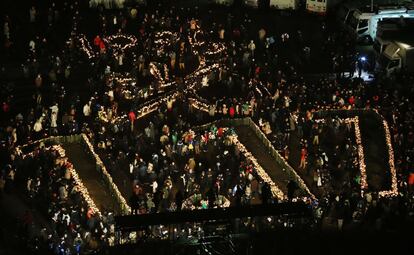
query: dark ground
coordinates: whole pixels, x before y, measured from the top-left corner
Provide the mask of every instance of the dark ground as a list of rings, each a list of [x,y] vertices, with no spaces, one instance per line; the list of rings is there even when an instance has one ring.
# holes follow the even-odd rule
[[[388,161],[388,153],[385,141],[384,129],[382,127],[382,122],[377,116],[372,113],[368,113],[360,116],[360,122],[362,141],[364,147],[365,161],[367,169],[367,175],[368,189],[373,191],[386,190],[391,190],[391,180],[390,169]]]
[[[32,224],[28,224],[29,233],[39,233],[42,227],[50,228],[46,215],[40,213],[39,208],[26,200],[22,194],[16,193],[5,194],[0,195],[0,255],[8,255],[33,254],[32,252],[34,243],[28,243],[27,240],[28,236],[24,234],[26,229],[24,221],[25,215],[28,211],[32,216]]]

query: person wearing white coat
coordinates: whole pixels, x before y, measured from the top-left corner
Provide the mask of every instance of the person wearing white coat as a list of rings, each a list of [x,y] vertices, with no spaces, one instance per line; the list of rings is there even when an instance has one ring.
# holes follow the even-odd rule
[[[253,40],[252,39],[248,45],[248,47],[251,52],[252,56],[254,56],[254,52],[256,48],[256,46]]]
[[[202,79],[202,85],[203,87],[207,87],[208,85],[208,78],[206,74]]]
[[[51,112],[51,127],[54,129],[58,128],[57,127],[57,123],[58,113],[59,109],[57,104],[56,104],[51,107],[50,106]]]
[[[35,123],[33,127],[33,129],[35,133],[35,139],[41,138],[40,137],[41,135],[40,134],[43,129],[42,123],[43,121],[43,116],[39,118]]]
[[[88,102],[88,103],[84,105],[83,109],[83,113],[85,118],[89,118],[89,117],[91,113],[91,101]]]
[[[154,180],[152,184],[151,183],[153,193],[155,194],[157,190],[158,186],[158,184],[156,180]]]

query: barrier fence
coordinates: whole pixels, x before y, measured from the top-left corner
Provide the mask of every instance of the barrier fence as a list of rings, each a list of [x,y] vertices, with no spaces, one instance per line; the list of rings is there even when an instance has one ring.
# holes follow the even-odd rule
[[[95,153],[93,146],[86,134],[81,134],[83,135],[79,135],[80,141],[86,148],[89,154],[95,161],[96,169],[101,175],[101,176],[111,193],[111,195],[116,201],[119,207],[120,211],[122,215],[127,215],[131,213],[131,207],[127,204],[126,200],[122,195],[117,186],[113,181],[112,177],[108,172],[103,162],[97,153]]]

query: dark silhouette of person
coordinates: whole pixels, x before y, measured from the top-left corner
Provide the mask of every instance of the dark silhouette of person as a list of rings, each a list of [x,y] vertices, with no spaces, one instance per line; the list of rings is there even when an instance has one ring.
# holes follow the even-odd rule
[[[208,204],[209,208],[213,208],[214,206],[215,199],[215,195],[214,188],[210,188],[207,192],[206,195],[208,200]]]
[[[295,181],[291,180],[287,185],[288,193],[288,199],[291,200],[293,199],[295,191],[298,189],[297,183]]]
[[[182,206],[183,202],[183,195],[181,191],[179,191],[176,193],[175,200],[177,208],[177,211],[181,211]]]
[[[240,207],[242,204],[242,197],[244,193],[244,191],[241,185],[237,185],[237,189],[235,195],[236,199],[235,201],[235,205],[236,207]]]
[[[364,65],[362,57],[359,57],[357,61],[358,77],[359,78],[361,78],[362,73],[363,69],[363,63]]]
[[[134,194],[130,198],[130,202],[132,211],[131,212],[133,215],[138,213],[139,205],[139,201],[138,196]]]
[[[262,204],[266,205],[267,204],[268,204],[271,197],[271,191],[270,187],[268,183],[264,183],[264,185],[262,187]]]

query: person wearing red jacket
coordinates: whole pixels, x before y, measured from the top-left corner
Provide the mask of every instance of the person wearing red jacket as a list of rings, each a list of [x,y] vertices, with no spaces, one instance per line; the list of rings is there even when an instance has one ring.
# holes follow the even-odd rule
[[[410,186],[414,186],[414,172],[413,172],[409,174],[408,179],[408,183]]]
[[[234,118],[235,114],[235,110],[233,106],[232,105],[229,109],[229,112],[230,118]]]
[[[305,169],[306,167],[307,150],[304,146],[301,150],[301,153],[300,164],[299,168]]]
[[[99,47],[102,42],[102,41],[99,35],[97,35],[94,40],[94,45],[97,47]]]
[[[411,192],[414,188],[414,172],[411,172],[408,176],[408,187]]]
[[[102,40],[99,44],[100,51],[103,52],[106,50],[106,47],[103,41]]]
[[[9,104],[7,102],[3,102],[2,107],[2,109],[4,113],[8,113],[10,108]]]
[[[356,97],[352,96],[348,99],[349,104],[352,106],[355,104],[355,98]]]
[[[219,128],[218,129],[217,136],[220,137],[222,137],[224,132],[223,128],[221,127]]]
[[[133,113],[135,112],[131,110],[128,115],[128,117],[131,123],[131,131],[135,130],[134,129],[134,124],[136,117],[135,113]]]

